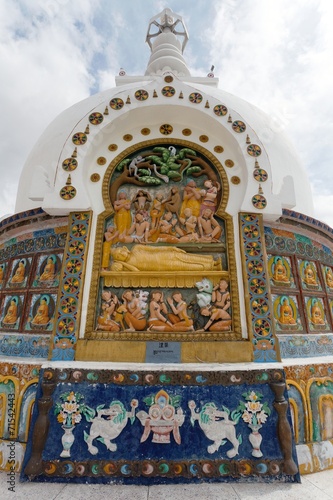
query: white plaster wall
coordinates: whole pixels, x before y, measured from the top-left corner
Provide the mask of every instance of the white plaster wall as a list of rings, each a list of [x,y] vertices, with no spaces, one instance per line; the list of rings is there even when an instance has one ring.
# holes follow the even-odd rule
[[[101,155],[112,161],[106,146],[112,142],[119,144],[114,157],[131,144],[123,142],[122,137],[127,132],[134,136],[133,142],[146,139],[140,134],[141,127],[151,127],[152,133],[147,139],[162,137],[157,128],[163,123],[171,123],[175,129],[170,137],[184,138],[180,131],[186,126],[194,131],[188,139],[196,142],[199,135],[203,133],[209,136],[210,141],[202,145],[212,151],[217,143],[225,148],[223,155],[215,155],[220,159],[232,159],[236,166],[227,172],[228,176],[237,175],[242,178],[239,186],[230,185],[230,198],[227,211],[232,214],[242,211],[256,211],[251,203],[252,196],[258,192],[258,184],[252,177],[255,159],[246,153],[246,135],[249,135],[252,143],[260,145],[262,153],[258,159],[260,166],[268,172],[269,178],[262,186],[267,202],[267,208],[261,211],[266,219],[276,220],[281,213],[282,207],[289,208],[311,215],[313,210],[311,191],[306,175],[292,146],[273,120],[252,105],[228,93],[200,84],[190,85],[175,78],[172,84],[176,89],[176,95],[171,98],[162,96],[160,90],[165,85],[164,78],[156,77],[150,81],[134,82],[91,97],[66,110],[47,128],[30,155],[23,170],[18,193],[16,211],[42,206],[49,213],[63,215],[73,210],[83,210],[91,208],[98,211],[98,187],[89,181],[92,171],[97,171],[96,158]],[[63,160],[71,156],[75,146],[72,142],[72,135],[76,132],[84,132],[91,112],[96,111],[103,112],[112,97],[121,97],[125,102],[129,94],[132,102],[117,111],[111,109],[100,126],[90,125],[90,133],[86,144],[78,147],[78,158],[79,166],[71,175],[77,194],[73,200],[65,201],[60,198],[59,191],[65,185],[68,175],[61,166]],[[241,134],[234,132],[227,120],[228,116],[216,117],[211,109],[218,103],[226,104],[233,121],[239,119],[246,123],[247,131]],[[150,98],[143,102],[135,101],[134,91],[144,87],[150,94]],[[200,91],[204,97],[201,104],[189,103],[188,94],[193,91]],[[156,89],[159,97],[152,99],[152,92]],[[184,99],[177,98],[181,89],[184,94]],[[207,99],[211,108],[204,108]]]

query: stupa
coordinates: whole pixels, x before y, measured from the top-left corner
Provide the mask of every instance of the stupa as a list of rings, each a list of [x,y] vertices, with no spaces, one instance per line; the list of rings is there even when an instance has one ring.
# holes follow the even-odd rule
[[[300,474],[331,467],[333,458],[333,341],[333,277],[332,228],[314,219],[311,191],[307,176],[289,140],[272,126],[271,118],[253,105],[218,88],[218,80],[211,71],[206,77],[191,76],[183,54],[189,36],[182,17],[167,9],[150,20],[146,38],[151,51],[145,76],[129,76],[121,69],[114,88],[95,95],[67,109],[47,127],[26,161],[20,180],[15,215],[0,222],[0,384],[2,469],[8,470],[11,441],[17,470],[22,470],[22,480],[93,482],[121,482],[132,484],[209,481],[299,481]]]

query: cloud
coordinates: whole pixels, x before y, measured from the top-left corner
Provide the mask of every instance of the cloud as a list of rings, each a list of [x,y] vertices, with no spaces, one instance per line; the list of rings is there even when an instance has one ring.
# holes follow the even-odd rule
[[[89,95],[89,91],[94,82],[94,75],[89,72],[89,67],[94,54],[99,50],[101,40],[96,28],[88,21],[92,12],[95,1],[81,0],[79,13],[75,12],[74,3],[42,1],[33,2],[23,1],[12,2],[8,0],[0,4],[0,27],[1,109],[3,118],[0,125],[0,146],[2,154],[2,186],[6,186],[7,193],[16,191],[17,181],[24,162],[29,152],[49,122],[67,107]],[[11,199],[7,194],[1,198],[0,213],[14,212],[15,196]]]
[[[324,0],[310,1],[305,2],[301,0],[272,2],[264,0],[227,0],[223,2],[215,2],[216,13],[212,28],[207,30],[206,37],[211,40],[210,55],[216,66],[215,72],[220,78],[220,87],[251,102],[279,120],[298,151],[311,181],[317,187],[314,191],[314,203],[320,205],[324,196],[319,195],[326,189],[333,193],[332,156],[331,138],[333,133],[333,72],[329,70],[333,59],[333,33],[331,22],[333,15],[333,4]],[[320,211],[322,216],[327,217],[328,211]]]
[[[331,138],[333,134],[333,72],[329,70],[333,59],[333,32],[331,25],[333,14],[333,3],[325,0],[281,0],[275,2],[264,0],[197,0],[193,9],[193,0],[169,0],[168,6],[184,17],[191,38],[184,55],[193,75],[206,75],[211,65],[215,64],[215,73],[220,79],[220,87],[253,103],[280,121],[295,145],[309,174],[314,190],[315,205],[321,206],[323,199],[329,197],[333,189]],[[16,187],[20,172],[29,152],[45,128],[60,112],[91,94],[112,87],[120,67],[124,67],[128,74],[144,74],[150,51],[144,43],[149,19],[166,7],[163,0],[82,0],[75,2],[68,0],[3,0],[0,4],[0,60],[1,82],[0,108],[3,116],[0,126],[0,146],[2,154],[2,187],[6,186],[6,194],[0,197],[0,214],[13,212]],[[322,217],[329,217],[328,212],[321,211]]]

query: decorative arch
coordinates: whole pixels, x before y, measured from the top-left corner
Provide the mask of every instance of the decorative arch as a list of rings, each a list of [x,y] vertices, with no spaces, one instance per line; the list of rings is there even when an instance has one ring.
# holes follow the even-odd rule
[[[305,393],[301,386],[296,382],[288,378],[286,381],[288,389],[289,399],[291,406],[292,404],[293,414],[295,418],[293,421],[296,444],[298,444],[303,441],[302,437],[300,434],[298,424],[301,423],[304,429],[304,442],[308,442],[310,439],[310,423],[308,406]]]
[[[90,339],[149,340],[163,339],[180,341],[189,340],[241,340],[240,320],[234,245],[234,233],[232,217],[225,212],[229,195],[228,178],[222,165],[213,154],[201,146],[186,140],[163,138],[138,143],[122,151],[108,166],[103,181],[102,193],[105,210],[98,216],[96,234],[92,280],[85,336]],[[208,296],[207,309],[204,302],[198,302],[198,282],[208,281],[207,288]],[[153,300],[157,301],[155,308],[163,319],[155,326],[151,306]],[[136,302],[141,308],[141,313],[130,311],[128,304]],[[193,194],[192,203],[188,203],[187,190]],[[179,303],[186,304],[181,313]],[[127,254],[124,262],[122,251]],[[160,297],[166,294],[166,301]],[[170,305],[177,292],[178,296]]]
[[[318,403],[320,419],[320,423],[321,439],[324,440],[328,440],[333,438],[333,394],[320,395]]]

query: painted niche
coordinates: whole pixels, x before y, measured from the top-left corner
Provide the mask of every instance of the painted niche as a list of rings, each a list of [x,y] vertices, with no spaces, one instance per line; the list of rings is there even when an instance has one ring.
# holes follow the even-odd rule
[[[100,267],[93,328],[95,332],[186,332],[233,332],[233,306],[229,272],[228,241],[233,241],[230,218],[223,212],[228,196],[228,186],[222,166],[218,167],[199,150],[172,143],[166,143],[151,145],[131,153],[116,164],[110,176],[108,190],[110,208],[100,218],[100,232],[103,243],[96,246]],[[98,336],[107,339],[108,335]]]

